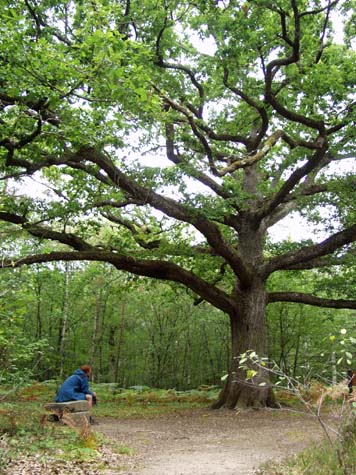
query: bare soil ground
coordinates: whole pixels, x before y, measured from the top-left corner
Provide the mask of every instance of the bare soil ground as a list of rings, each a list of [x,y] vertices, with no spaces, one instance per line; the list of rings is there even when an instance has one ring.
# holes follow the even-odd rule
[[[259,465],[271,459],[276,460],[296,453],[315,441],[320,440],[323,436],[320,424],[309,415],[284,410],[218,411],[200,410],[186,411],[148,419],[130,419],[126,420],[110,419],[102,419],[94,429],[117,441],[119,445],[132,448],[135,455],[120,458],[120,465],[105,472],[105,474],[138,475],[249,475],[255,473]]]

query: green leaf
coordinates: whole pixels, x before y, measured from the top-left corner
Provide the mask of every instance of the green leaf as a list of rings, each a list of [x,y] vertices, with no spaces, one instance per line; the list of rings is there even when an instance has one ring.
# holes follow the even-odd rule
[[[253,370],[248,370],[246,373],[247,380],[248,379],[252,379],[257,373],[257,371]]]

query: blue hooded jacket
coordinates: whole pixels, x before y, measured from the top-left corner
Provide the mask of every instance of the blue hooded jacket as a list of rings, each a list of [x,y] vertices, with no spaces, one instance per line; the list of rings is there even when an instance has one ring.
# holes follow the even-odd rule
[[[94,394],[89,389],[88,380],[88,376],[85,372],[78,368],[74,373],[74,374],[67,378],[61,386],[58,391],[55,401],[58,402],[65,402],[75,400],[86,400],[85,394]]]

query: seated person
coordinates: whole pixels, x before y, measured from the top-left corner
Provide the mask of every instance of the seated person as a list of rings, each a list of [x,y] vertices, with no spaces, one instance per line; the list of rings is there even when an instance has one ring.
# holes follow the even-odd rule
[[[64,402],[82,400],[88,400],[89,409],[91,409],[93,405],[96,401],[96,394],[89,389],[89,385],[88,381],[92,370],[91,366],[87,365],[83,365],[78,369],[71,376],[66,379],[59,389],[55,401],[58,402]]]

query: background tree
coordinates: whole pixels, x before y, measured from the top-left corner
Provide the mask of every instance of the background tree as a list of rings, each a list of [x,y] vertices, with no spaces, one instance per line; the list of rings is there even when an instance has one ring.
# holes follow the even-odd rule
[[[22,276],[10,271],[2,274],[0,280],[0,376],[0,384],[11,384],[15,386],[19,386],[41,372],[42,365],[45,365],[49,352],[49,347],[47,338],[43,334],[39,337],[37,324],[38,320],[38,309],[34,303],[36,302],[35,295],[36,289],[32,294],[24,288]],[[26,313],[29,304],[33,308],[32,323],[36,335],[29,333],[26,329]],[[25,271],[20,274],[27,273]],[[38,276],[34,276],[34,280]]]
[[[1,178],[21,180],[25,176],[46,181],[47,197],[28,197],[25,187],[3,188],[0,218],[16,232],[19,228],[38,239],[58,241],[64,247],[58,251],[20,255],[15,247],[9,248],[2,265],[14,267],[38,262],[92,260],[110,263],[117,269],[153,278],[178,282],[229,316],[232,339],[232,356],[227,383],[216,406],[274,404],[266,373],[259,371],[252,386],[245,383],[244,373],[238,366],[238,355],[252,348],[262,355],[267,354],[266,305],[276,302],[294,302],[332,308],[356,308],[352,293],[338,288],[332,297],[318,296],[290,288],[279,292],[267,290],[268,280],[274,273],[352,265],[356,232],[353,192],[356,178],[343,163],[353,156],[355,141],[355,61],[352,1],[319,2],[281,0],[275,6],[262,1],[198,2],[91,2],[63,1],[39,5],[29,0],[2,3],[1,68]],[[268,249],[269,229],[292,212],[299,212],[322,232],[317,239]],[[333,42],[332,14],[337,10],[345,15],[345,40],[343,45]],[[201,49],[208,42],[210,53]]]

